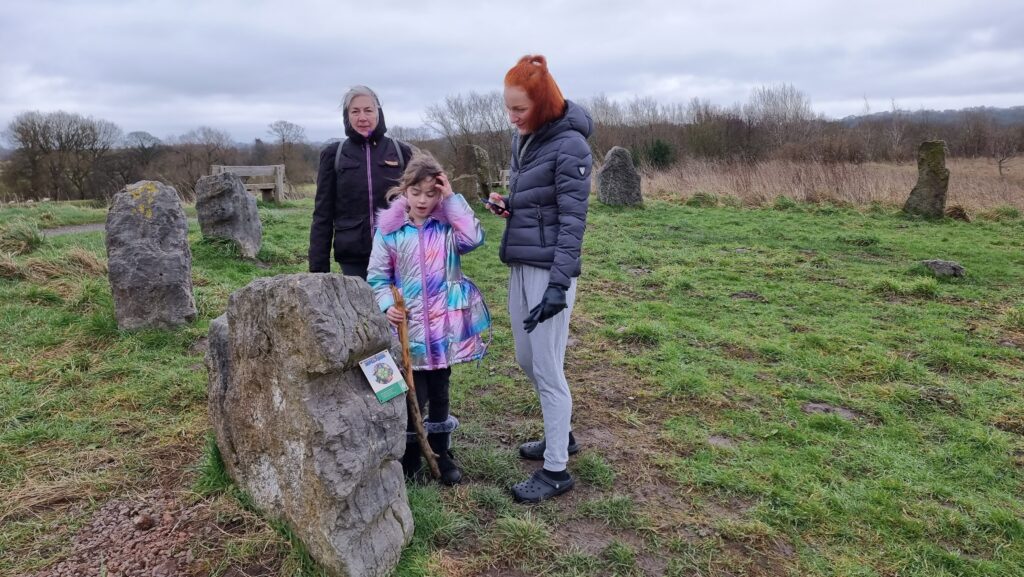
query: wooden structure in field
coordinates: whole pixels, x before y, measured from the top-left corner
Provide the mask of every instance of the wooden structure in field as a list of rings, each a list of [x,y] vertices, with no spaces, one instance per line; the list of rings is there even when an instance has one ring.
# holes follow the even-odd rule
[[[237,166],[211,165],[211,176],[229,172],[243,178],[247,192],[255,194],[259,192],[263,201],[280,203],[284,200],[285,190],[285,165],[249,166]],[[247,177],[272,177],[274,182],[248,182]]]

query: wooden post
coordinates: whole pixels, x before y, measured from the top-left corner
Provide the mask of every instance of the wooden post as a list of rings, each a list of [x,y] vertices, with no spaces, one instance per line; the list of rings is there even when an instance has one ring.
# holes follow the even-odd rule
[[[435,454],[429,444],[420,413],[417,395],[414,382],[408,335],[408,321],[404,315],[403,320],[398,326],[399,337],[402,348],[403,365],[408,386],[407,401],[411,418],[415,421],[414,425],[422,452],[426,459],[432,475],[435,479],[441,477]],[[395,302],[395,306],[405,314],[407,313],[402,295],[396,286],[392,285],[391,289]]]
[[[284,189],[285,165],[276,165],[276,175],[274,194],[274,201],[278,203],[282,202],[284,198]]]

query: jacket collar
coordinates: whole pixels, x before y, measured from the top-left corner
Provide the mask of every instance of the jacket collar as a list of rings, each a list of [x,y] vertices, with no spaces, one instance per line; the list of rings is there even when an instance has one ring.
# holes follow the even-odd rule
[[[379,210],[376,216],[376,221],[379,229],[385,236],[398,230],[407,224],[413,225],[408,215],[408,202],[405,196],[399,196],[386,208]],[[431,218],[445,224],[449,222],[443,207],[445,201],[441,200],[435,207],[428,217],[428,222]]]
[[[589,113],[582,107],[566,99],[566,112],[558,118],[544,124],[532,134],[523,136],[516,134],[514,141],[514,152],[520,166],[528,148],[534,147],[553,138],[560,133],[571,130],[578,132],[585,138],[589,138],[593,131],[593,122]],[[528,141],[523,141],[524,137]]]

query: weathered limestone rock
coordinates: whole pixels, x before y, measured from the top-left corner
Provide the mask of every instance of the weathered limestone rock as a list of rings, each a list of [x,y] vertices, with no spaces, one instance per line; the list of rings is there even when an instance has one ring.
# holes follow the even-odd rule
[[[934,259],[922,261],[920,263],[930,269],[935,276],[940,277],[961,277],[965,275],[965,268],[957,262]]]
[[[414,532],[400,459],[405,447],[406,410],[404,394],[380,405],[358,366],[358,361],[392,346],[392,336],[384,316],[379,313],[371,291],[362,280],[337,274],[296,274],[258,279],[231,295],[227,313],[211,322],[206,362],[209,373],[209,412],[215,436],[229,474],[267,515],[286,521],[317,560],[335,576],[357,577],[390,575]]]
[[[926,141],[921,144],[918,155],[918,180],[903,208],[904,212],[931,218],[942,218],[944,214],[950,172],[945,166],[945,141]]]
[[[191,253],[187,238],[188,224],[177,193],[173,187],[154,181],[140,181],[127,187],[115,196],[105,224],[108,264],[108,277],[111,285],[118,327],[123,330],[147,327],[173,327],[193,321],[197,314],[191,279]]]
[[[636,206],[642,204],[641,187],[641,178],[633,164],[629,151],[621,147],[615,146],[607,154],[603,165],[597,175],[597,196],[602,203],[614,206]]]
[[[471,205],[483,198],[487,198],[491,188],[491,180],[489,175],[490,165],[489,156],[485,148],[475,145],[459,146],[455,171],[458,176],[452,180],[454,190],[464,196]]]
[[[255,197],[247,192],[241,179],[233,173],[228,172],[200,178],[196,186],[196,209],[201,232],[205,238],[224,238],[234,241],[243,257],[252,259],[256,257],[260,249],[262,237],[262,226],[260,221]]]

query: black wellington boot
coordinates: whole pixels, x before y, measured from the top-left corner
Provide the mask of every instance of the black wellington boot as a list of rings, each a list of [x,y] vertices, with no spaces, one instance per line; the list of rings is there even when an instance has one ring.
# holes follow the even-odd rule
[[[429,433],[428,438],[429,445],[438,456],[437,462],[440,473],[440,482],[448,486],[459,484],[462,480],[463,475],[449,448],[450,437],[451,433]]]

